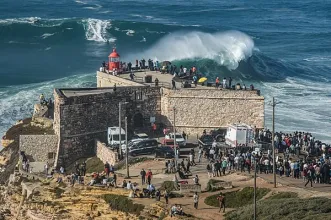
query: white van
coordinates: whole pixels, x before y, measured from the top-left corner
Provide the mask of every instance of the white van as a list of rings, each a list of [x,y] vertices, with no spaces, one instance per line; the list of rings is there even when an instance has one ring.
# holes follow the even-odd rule
[[[108,130],[107,135],[108,141],[108,145],[112,146],[116,145],[120,145],[119,138],[120,128],[118,127],[109,127]],[[122,127],[121,129],[121,145],[124,144],[125,144],[125,131]]]
[[[228,127],[227,132],[225,139],[226,144],[232,147],[236,147],[244,145],[245,146],[246,146],[252,143],[254,137],[253,134],[253,129],[249,126],[245,124],[233,124]]]
[[[169,139],[174,140],[176,137],[176,144],[178,144],[178,146],[183,147],[181,146],[185,147],[186,145],[186,141],[183,137],[182,134],[178,133],[177,132],[174,136],[174,133],[170,133],[166,135],[165,134],[165,139]]]

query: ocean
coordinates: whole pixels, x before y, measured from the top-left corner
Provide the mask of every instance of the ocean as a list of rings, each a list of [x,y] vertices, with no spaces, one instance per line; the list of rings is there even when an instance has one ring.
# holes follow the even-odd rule
[[[276,130],[287,132],[298,130],[311,132],[318,140],[331,141],[331,111],[331,89],[330,85],[331,75],[331,1],[302,0],[284,1],[234,0],[230,1],[216,0],[170,0],[166,1],[148,0],[83,0],[79,1],[59,0],[55,1],[45,0],[1,0],[0,8],[0,136],[18,120],[32,115],[34,104],[42,92],[50,97],[54,88],[77,87],[87,87],[96,86],[95,73],[115,46],[120,54],[122,61],[132,62],[136,59],[171,60],[175,64],[190,67],[194,65],[212,81],[218,76],[222,78],[231,76],[235,82],[245,83],[247,87],[252,84],[261,91],[266,103],[265,116],[266,127],[271,129],[271,109],[270,102],[273,96],[279,102],[276,107]]]

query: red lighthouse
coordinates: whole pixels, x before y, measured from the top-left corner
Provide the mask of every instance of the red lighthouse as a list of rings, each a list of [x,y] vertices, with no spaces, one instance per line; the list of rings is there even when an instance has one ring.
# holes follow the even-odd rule
[[[120,56],[117,52],[115,47],[108,57],[109,59],[109,64],[108,62],[109,67],[109,71],[112,71],[116,69],[118,71],[120,71]]]

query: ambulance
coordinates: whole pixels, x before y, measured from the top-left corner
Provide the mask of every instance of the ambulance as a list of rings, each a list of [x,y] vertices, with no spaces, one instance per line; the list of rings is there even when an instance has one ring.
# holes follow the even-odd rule
[[[225,143],[230,146],[234,148],[235,147],[245,146],[249,146],[253,143],[254,137],[254,130],[251,126],[244,124],[233,124],[228,126],[227,131],[225,138]]]

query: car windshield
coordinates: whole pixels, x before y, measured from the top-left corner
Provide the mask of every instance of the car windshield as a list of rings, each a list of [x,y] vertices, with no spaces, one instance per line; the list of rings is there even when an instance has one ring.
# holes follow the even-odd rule
[[[212,136],[204,136],[203,138],[202,136],[202,141],[205,142],[213,142],[213,140]]]
[[[140,135],[139,138],[146,139],[150,138],[146,135]]]
[[[177,139],[183,138],[182,135],[178,135],[177,133],[176,138]]]

